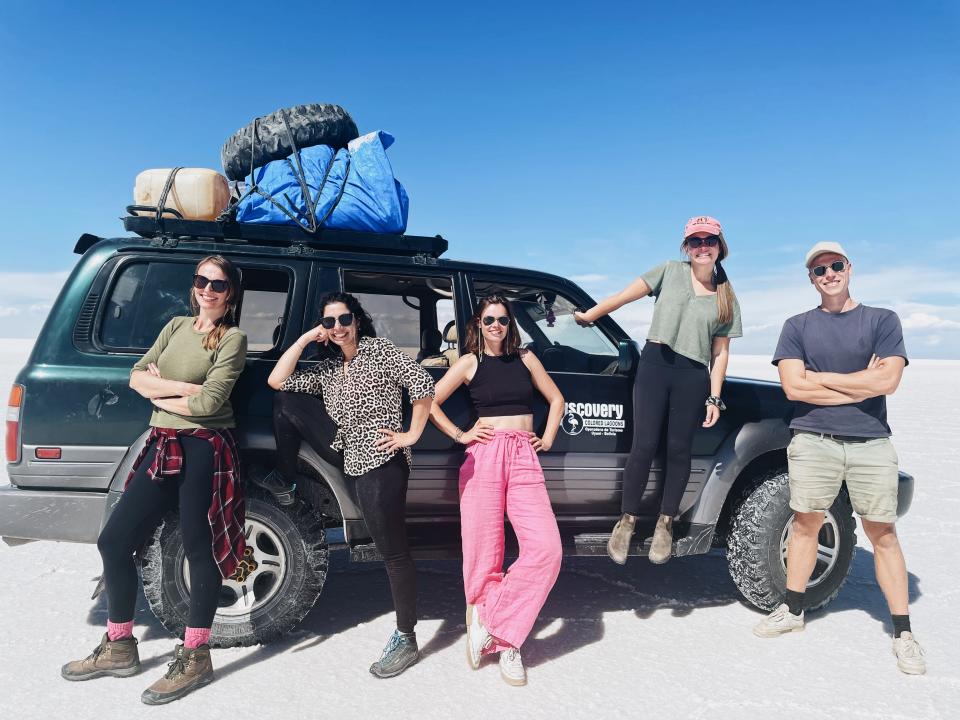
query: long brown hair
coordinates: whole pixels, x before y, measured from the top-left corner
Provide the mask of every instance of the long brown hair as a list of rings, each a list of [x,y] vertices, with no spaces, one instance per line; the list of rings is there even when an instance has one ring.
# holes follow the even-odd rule
[[[722,260],[730,253],[722,231],[718,234],[719,240],[719,255],[715,266],[713,279],[716,287],[717,310],[719,324],[727,324],[732,320],[735,300],[735,293],[721,264]],[[686,237],[681,244],[681,250],[686,253],[689,251]]]
[[[205,335],[202,342],[202,347],[206,350],[216,349],[229,328],[237,325],[236,307],[240,292],[241,280],[238,269],[226,258],[218,254],[205,257],[199,261],[195,269],[195,275],[199,273],[200,268],[207,263],[214,264],[223,272],[227,279],[228,284],[227,307],[225,312],[215,323],[215,327]],[[192,312],[195,319],[199,314],[199,305],[196,299],[195,291],[191,282],[190,297],[190,303]]]
[[[482,342],[482,333],[479,327],[483,314],[488,307],[495,304],[503,305],[510,320],[503,346],[503,355],[512,355],[517,353],[521,344],[521,339],[512,307],[510,301],[500,294],[491,294],[481,299],[478,304],[477,309],[468,322],[465,344],[466,352],[475,353],[479,356],[483,353]]]

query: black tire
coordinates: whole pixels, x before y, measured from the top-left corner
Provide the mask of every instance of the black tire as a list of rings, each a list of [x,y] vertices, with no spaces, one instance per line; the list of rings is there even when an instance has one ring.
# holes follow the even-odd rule
[[[784,533],[794,513],[789,506],[789,487],[787,471],[780,469],[765,475],[734,512],[727,544],[728,568],[733,581],[746,600],[761,610],[770,611],[783,601],[786,587],[786,572],[781,552]],[[836,597],[846,579],[856,546],[856,526],[849,500],[844,490],[838,497],[828,512],[819,540],[825,548],[833,548],[832,561],[819,560],[805,595],[807,609],[814,610],[825,606]]]
[[[275,111],[250,123],[233,134],[224,144],[221,150],[221,159],[225,174],[231,180],[243,180],[251,170],[251,128],[256,122],[256,140],[253,144],[253,166],[259,167],[271,161],[285,158],[293,152],[283,119],[284,112],[297,149],[323,144],[338,149],[346,147],[348,143],[359,136],[356,124],[345,109],[336,104],[306,104]]]
[[[257,574],[249,584],[249,597],[255,598],[249,609],[223,610],[223,604],[231,598],[240,598],[226,583],[221,594],[221,607],[214,620],[210,645],[216,647],[248,646],[277,639],[295,627],[311,609],[322,591],[328,567],[328,550],[323,523],[320,516],[298,499],[292,506],[280,508],[267,493],[249,487],[246,503],[248,544],[256,544],[264,554],[259,557],[284,559],[275,563],[262,563],[270,569]],[[185,557],[178,516],[171,513],[156,531],[144,554],[142,572],[144,593],[153,612],[168,630],[182,638],[188,614],[189,591],[184,572]]]

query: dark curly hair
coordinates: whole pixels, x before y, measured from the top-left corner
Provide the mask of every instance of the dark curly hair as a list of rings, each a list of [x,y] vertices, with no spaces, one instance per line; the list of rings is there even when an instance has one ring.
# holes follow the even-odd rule
[[[468,323],[465,344],[466,351],[470,353],[480,353],[481,332],[478,326],[485,310],[492,305],[498,304],[503,305],[510,319],[503,345],[503,353],[508,356],[518,353],[521,343],[521,339],[511,303],[505,296],[498,294],[492,294],[480,299],[477,309]]]
[[[373,337],[377,336],[372,320],[363,308],[357,298],[353,294],[342,292],[330,292],[322,297],[319,304],[319,315],[318,320],[323,317],[326,306],[333,303],[343,303],[354,316],[354,320],[357,330],[357,340],[363,337]],[[342,354],[341,350],[330,342],[330,350],[335,354]]]

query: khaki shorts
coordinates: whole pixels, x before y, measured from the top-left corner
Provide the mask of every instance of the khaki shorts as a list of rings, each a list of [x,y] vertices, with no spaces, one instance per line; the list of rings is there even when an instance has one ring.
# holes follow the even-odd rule
[[[825,511],[830,508],[845,481],[853,508],[864,519],[877,522],[895,522],[897,518],[898,486],[898,456],[889,438],[879,438],[862,442],[843,442],[813,434],[800,432],[794,435],[787,449],[790,492],[790,508],[797,512],[810,512]]]

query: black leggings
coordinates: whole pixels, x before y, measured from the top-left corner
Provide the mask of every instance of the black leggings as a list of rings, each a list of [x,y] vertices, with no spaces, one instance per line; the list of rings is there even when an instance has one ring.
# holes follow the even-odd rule
[[[640,512],[642,496],[648,480],[652,462],[657,451],[663,425],[666,420],[667,437],[663,494],[660,513],[674,518],[679,512],[679,506],[690,475],[692,442],[695,431],[705,418],[705,402],[710,390],[710,377],[704,365],[676,353],[665,344],[647,342],[642,351],[633,389],[634,416],[633,423],[633,440],[630,454],[624,468],[623,479],[622,512],[636,515]]]
[[[160,523],[166,513],[179,507],[180,524],[186,555],[190,565],[190,593],[187,626],[197,628],[211,628],[217,608],[222,579],[212,550],[212,535],[207,514],[211,504],[214,463],[213,445],[207,440],[188,436],[179,436],[184,455],[182,471],[178,476],[165,477],[156,482],[148,477],[147,472],[156,453],[156,443],[153,442],[98,538],[97,545],[103,560],[105,585],[108,598],[108,619],[119,624],[133,620],[138,583],[133,554]]]
[[[416,599],[416,577],[415,568],[408,544],[406,525],[406,497],[409,474],[409,467],[403,453],[398,452],[385,464],[351,479],[355,481],[357,500],[366,525],[385,564],[396,614],[398,631],[405,633],[412,633],[417,620]]]
[[[398,453],[386,463],[359,476],[346,476],[355,483],[356,498],[365,523],[377,549],[385,563],[397,618],[397,628],[402,632],[413,632],[416,621],[416,580],[414,563],[409,550],[406,528],[406,497],[409,467],[402,453]],[[304,393],[277,392],[274,402],[274,429],[277,446],[276,466],[279,473],[292,482],[297,473],[297,460],[300,444],[303,439],[322,457],[336,467],[343,467],[342,456],[330,447],[336,431],[336,425],[329,416],[320,398]]]
[[[314,395],[281,391],[275,394],[273,406],[274,434],[277,448],[276,469],[283,477],[292,483],[298,472],[298,453],[301,441],[305,440],[322,458],[335,467],[343,469],[343,456],[330,447],[337,430],[336,425],[327,412],[322,398]]]

